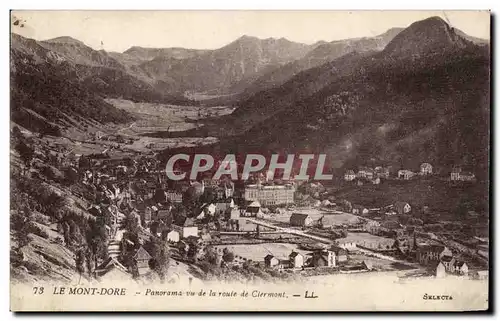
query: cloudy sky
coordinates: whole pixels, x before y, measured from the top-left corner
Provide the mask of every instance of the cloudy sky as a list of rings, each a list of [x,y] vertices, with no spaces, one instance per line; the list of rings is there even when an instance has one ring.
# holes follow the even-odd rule
[[[93,48],[121,52],[132,46],[153,47],[178,47],[208,49],[220,48],[243,35],[255,36],[261,38],[286,38],[293,41],[310,44],[320,40],[330,41],[347,38],[378,35],[393,27],[406,27],[416,21],[432,16],[440,16],[454,27],[459,29],[472,36],[489,39],[490,29],[490,21],[489,12],[480,11],[339,11],[120,11],[13,11],[11,15],[21,20],[20,24],[12,27],[12,31],[27,37],[42,40],[63,36],[69,36],[82,41]]]

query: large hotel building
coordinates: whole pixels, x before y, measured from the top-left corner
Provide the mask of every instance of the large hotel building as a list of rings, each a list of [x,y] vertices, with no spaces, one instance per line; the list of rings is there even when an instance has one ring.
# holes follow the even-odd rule
[[[244,191],[244,199],[247,201],[259,201],[262,206],[277,205],[290,204],[294,203],[294,196],[295,188],[292,184],[280,185],[264,185],[256,184],[254,185],[246,185]]]

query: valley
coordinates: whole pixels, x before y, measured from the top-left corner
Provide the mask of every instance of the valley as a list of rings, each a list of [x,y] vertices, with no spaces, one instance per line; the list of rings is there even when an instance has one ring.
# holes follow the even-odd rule
[[[241,37],[217,49],[151,48],[133,46],[121,53],[95,49],[69,36],[40,41],[13,34],[11,52],[11,277],[20,282],[55,279],[73,283],[112,282],[116,278],[142,284],[225,282],[292,282],[333,279],[339,274],[374,275],[417,275],[424,278],[451,276],[462,280],[476,279],[489,269],[490,103],[490,41],[468,36],[439,17],[432,17],[373,36],[305,44],[278,38]],[[225,154],[241,156],[252,155],[327,155],[326,171],[334,176],[326,181],[304,178],[294,169],[289,179],[257,166],[248,179],[215,174]],[[172,154],[211,154],[215,160],[191,179],[175,180],[165,171],[166,162]],[[180,165],[171,167],[176,174],[190,174],[191,169]]]

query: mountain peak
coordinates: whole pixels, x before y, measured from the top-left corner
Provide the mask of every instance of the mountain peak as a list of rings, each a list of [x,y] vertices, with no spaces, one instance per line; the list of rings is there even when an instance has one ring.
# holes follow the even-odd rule
[[[254,41],[258,41],[262,40],[258,38],[253,36],[246,35],[242,35],[242,36],[235,40],[234,42],[246,42],[251,41],[256,42]]]
[[[415,22],[395,36],[393,40],[388,44],[384,50],[385,53],[391,56],[398,55],[408,56],[415,55],[423,55],[429,53],[436,53],[455,48],[463,48],[468,45],[464,38],[460,37],[450,25],[439,17],[431,17],[429,18]]]
[[[68,36],[60,36],[62,37],[51,38],[53,39],[44,40],[44,42],[51,43],[71,44],[73,44],[86,45],[81,41]]]

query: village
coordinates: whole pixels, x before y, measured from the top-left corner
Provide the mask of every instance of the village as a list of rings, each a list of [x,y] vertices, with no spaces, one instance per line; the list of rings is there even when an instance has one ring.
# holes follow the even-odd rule
[[[196,181],[187,180],[175,181],[169,179],[164,166],[154,155],[134,155],[127,157],[110,157],[105,154],[80,155],[72,153],[58,158],[56,153],[48,153],[51,163],[73,173],[75,177],[75,193],[94,202],[87,210],[105,229],[108,241],[106,259],[101,261],[93,274],[99,280],[119,278],[145,280],[155,271],[149,238],[154,238],[168,245],[170,260],[203,270],[206,274],[220,277],[229,270],[233,274],[248,268],[272,278],[305,277],[313,275],[386,271],[401,271],[424,277],[442,277],[446,275],[479,278],[487,278],[488,236],[473,236],[464,241],[450,234],[431,229],[432,224],[424,224],[425,215],[433,210],[427,206],[415,206],[410,199],[401,199],[391,204],[376,207],[337,197],[318,182],[309,181],[272,179],[263,172],[254,173],[247,181],[233,181],[226,175],[217,180],[212,177],[214,173],[206,172]],[[403,169],[395,171],[386,167],[360,167],[357,171],[347,170],[342,178],[342,185],[358,189],[365,185],[379,186],[417,180],[445,180],[450,184],[475,184],[474,174],[454,168],[447,178],[434,178],[432,164],[423,163],[418,171]],[[469,213],[472,219],[478,213]]]

